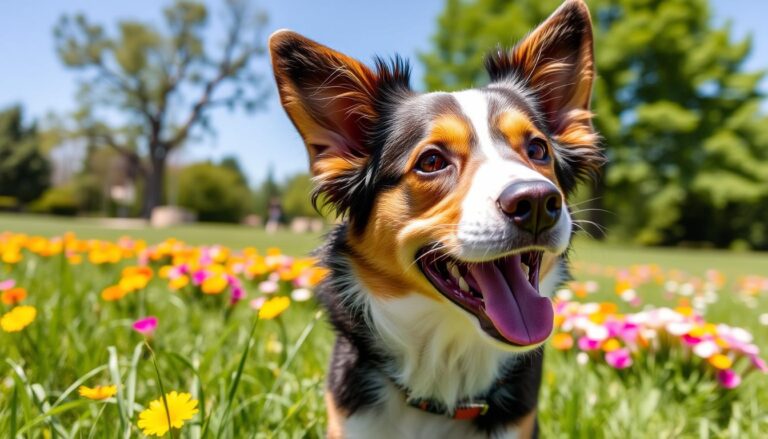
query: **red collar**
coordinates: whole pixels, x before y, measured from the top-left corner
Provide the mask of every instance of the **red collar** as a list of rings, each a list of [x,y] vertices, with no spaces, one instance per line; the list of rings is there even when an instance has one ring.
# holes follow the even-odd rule
[[[460,420],[474,420],[486,414],[489,408],[488,402],[481,400],[471,400],[459,402],[453,411],[447,410],[443,405],[432,400],[414,399],[416,400],[408,400],[408,405],[430,413],[447,416],[450,418]]]

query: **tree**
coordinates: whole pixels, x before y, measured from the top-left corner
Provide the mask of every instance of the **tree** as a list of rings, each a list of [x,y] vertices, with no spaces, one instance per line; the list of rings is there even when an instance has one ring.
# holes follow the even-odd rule
[[[15,198],[18,203],[25,204],[38,198],[50,185],[51,166],[47,158],[41,151],[39,145],[39,139],[36,124],[25,126],[23,122],[23,111],[19,105],[0,111],[0,196],[11,197]]]
[[[211,42],[206,40],[206,31],[209,26],[209,12],[203,4],[195,1],[179,0],[164,10],[165,29],[159,30],[149,24],[132,21],[119,21],[116,35],[111,35],[103,26],[91,23],[84,15],[62,17],[55,29],[56,49],[61,61],[67,66],[83,72],[78,97],[82,108],[77,115],[79,135],[119,151],[143,178],[145,191],[143,215],[148,218],[152,209],[163,202],[167,156],[199,134],[212,133],[209,118],[211,111],[217,107],[257,109],[266,95],[261,75],[256,74],[255,60],[264,53],[261,31],[265,22],[264,14],[253,15],[246,0],[227,0],[224,16],[225,39],[221,48],[215,51]]]
[[[209,163],[197,163],[182,169],[179,174],[179,185],[178,204],[197,213],[199,220],[204,221],[227,222],[238,222],[248,209],[251,196],[249,189],[242,183],[239,175],[226,166]]]
[[[282,205],[286,216],[290,218],[299,217],[317,217],[321,216],[312,204],[310,195],[313,187],[311,175],[304,173],[299,173],[287,179],[283,187]]]
[[[758,109],[763,98],[757,86],[766,73],[745,71],[744,63],[750,52],[751,40],[734,41],[729,26],[713,27],[707,0],[591,0],[589,4],[594,22],[597,75],[592,107],[596,115],[594,122],[604,141],[609,161],[603,177],[592,191],[591,219],[611,226],[617,234],[645,244],[669,244],[683,241],[710,242],[723,247],[735,241],[746,241],[755,247],[768,248],[768,218],[764,212],[768,201],[768,117]],[[484,83],[483,54],[498,45],[511,46],[559,5],[560,0],[479,0],[473,1],[447,0],[429,51],[420,57],[425,66],[428,89],[457,89]]]
[[[263,218],[267,218],[270,204],[272,201],[281,198],[282,190],[279,184],[275,180],[273,167],[269,166],[267,176],[260,186],[255,192],[254,197],[254,203],[255,213],[259,215]]]

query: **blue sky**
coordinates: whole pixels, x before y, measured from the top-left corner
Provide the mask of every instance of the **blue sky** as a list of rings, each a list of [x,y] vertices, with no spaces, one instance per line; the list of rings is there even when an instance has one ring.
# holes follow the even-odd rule
[[[4,60],[0,72],[0,107],[15,103],[23,103],[30,118],[40,118],[50,111],[62,113],[73,109],[77,75],[63,68],[54,52],[52,29],[58,18],[65,13],[83,12],[96,23],[114,24],[117,19],[127,18],[159,22],[161,6],[168,3],[154,0],[108,1],[98,0],[25,0],[6,3],[0,16],[0,59]],[[269,15],[268,34],[277,29],[290,28],[364,61],[370,61],[373,54],[388,55],[399,53],[413,60],[415,86],[420,88],[423,71],[416,59],[416,53],[427,49],[443,0],[392,0],[384,3],[356,0],[274,0],[260,3]],[[189,160],[237,155],[252,182],[263,180],[269,166],[273,166],[278,178],[307,169],[307,160],[301,140],[279,105],[277,94],[273,91],[265,110],[255,114],[231,113],[225,110],[217,111],[212,119],[218,135],[200,143],[186,146],[182,153],[184,159]],[[754,38],[753,53],[748,65],[751,69],[768,68],[768,32],[764,21],[768,13],[768,0],[713,0],[715,23],[732,22],[736,37],[752,34]],[[267,74],[268,65],[265,59],[259,66]]]

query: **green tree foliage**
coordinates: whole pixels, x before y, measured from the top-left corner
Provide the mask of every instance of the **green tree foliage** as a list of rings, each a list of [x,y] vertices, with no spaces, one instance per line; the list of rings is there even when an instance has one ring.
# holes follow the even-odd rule
[[[91,22],[85,16],[63,17],[55,28],[56,49],[61,61],[67,66],[82,73],[78,97],[81,107],[75,117],[77,135],[120,152],[142,178],[144,189],[144,215],[148,217],[152,209],[163,202],[167,158],[170,153],[198,135],[210,133],[209,117],[212,110],[220,107],[254,110],[262,103],[267,91],[254,63],[264,52],[261,30],[265,21],[264,14],[252,14],[247,0],[227,0],[222,14],[215,14],[223,19],[224,40],[222,45],[207,33],[212,24],[205,5],[196,1],[178,0],[164,10],[164,29],[149,24],[128,20],[119,22],[115,32]]]
[[[310,175],[305,173],[301,173],[288,178],[283,187],[282,203],[285,215],[289,218],[300,217],[319,217],[320,215],[311,203],[311,193],[313,184]]]
[[[670,244],[684,241],[707,242],[722,246],[744,241],[755,247],[768,249],[768,117],[759,109],[763,98],[757,87],[766,72],[747,72],[743,65],[750,52],[751,40],[734,41],[729,25],[714,27],[707,0],[590,0],[589,4],[594,22],[597,76],[593,104],[596,128],[601,132],[610,162],[590,197],[595,199],[591,207],[608,211],[594,210],[590,216],[620,236],[647,244]],[[428,89],[453,90],[481,84],[487,81],[482,65],[483,55],[498,44],[510,47],[557,7],[560,0],[447,0],[429,53],[422,54]]]
[[[49,187],[51,167],[47,157],[40,151],[38,134],[36,125],[25,126],[23,122],[23,113],[21,107],[17,106],[0,111],[0,196],[7,197],[13,197],[18,203],[25,204],[37,198]]]
[[[180,171],[178,178],[178,204],[197,213],[199,221],[226,222],[238,222],[250,207],[251,194],[249,189],[241,182],[241,176],[228,167],[209,163],[198,163],[186,167]]]
[[[254,194],[254,209],[255,213],[263,218],[267,218],[270,202],[281,197],[283,189],[275,179],[274,175],[274,171],[272,167],[269,167],[266,178],[256,190]]]

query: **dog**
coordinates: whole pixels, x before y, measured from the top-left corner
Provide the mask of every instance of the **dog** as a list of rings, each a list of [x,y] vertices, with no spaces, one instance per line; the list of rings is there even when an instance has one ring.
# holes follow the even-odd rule
[[[549,296],[568,275],[565,258],[572,234],[572,221],[567,201],[578,182],[593,177],[603,162],[598,135],[592,127],[590,105],[594,71],[591,18],[583,0],[569,0],[511,50],[496,49],[485,59],[490,81],[487,86],[458,92],[417,93],[410,88],[408,63],[397,57],[389,62],[377,57],[373,68],[291,31],[279,30],[270,37],[269,49],[281,103],[307,146],[315,188],[311,198],[317,206],[329,206],[343,221],[330,232],[319,254],[330,274],[317,291],[336,334],[327,380],[328,437],[362,438],[536,437],[537,433],[536,406],[542,371],[542,345],[553,331],[553,308]]]

